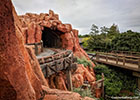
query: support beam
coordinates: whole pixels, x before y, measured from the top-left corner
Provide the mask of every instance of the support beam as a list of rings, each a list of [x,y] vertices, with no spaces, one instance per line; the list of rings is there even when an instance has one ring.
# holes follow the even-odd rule
[[[38,45],[39,44],[35,43],[35,54],[38,55]]]
[[[71,70],[67,69],[66,72],[66,76],[68,85],[68,89],[69,91],[73,91],[72,81],[71,76]]]

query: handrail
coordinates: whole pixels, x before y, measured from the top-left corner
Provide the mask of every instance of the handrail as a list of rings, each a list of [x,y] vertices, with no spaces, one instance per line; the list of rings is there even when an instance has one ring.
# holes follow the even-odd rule
[[[32,43],[28,43],[25,45],[34,45],[35,46],[34,50],[35,48],[35,54],[38,55],[39,53],[39,47],[38,47],[40,44],[41,48],[41,52],[43,52],[43,41],[41,40],[40,42]]]
[[[104,59],[106,62],[104,63],[111,63],[115,64],[119,66],[125,67],[129,67],[125,65],[128,64],[132,64],[130,65],[134,64],[139,67],[137,68],[140,69],[140,57],[126,55],[122,54],[120,54],[108,53],[98,52],[94,54],[89,54],[87,55],[91,56],[93,57],[91,57],[93,61],[94,59],[92,58],[95,58],[96,61],[100,61],[101,63],[101,59],[100,58]],[[114,61],[112,62],[108,60],[110,60]],[[120,62],[123,64],[118,63]],[[104,62],[103,60],[102,62]]]
[[[120,51],[114,50],[110,52],[115,53],[120,53],[118,54],[122,53],[121,54],[134,55],[140,55],[140,52],[136,52],[128,51]]]
[[[41,64],[45,62],[46,63],[51,62],[58,59],[72,56],[73,55],[72,51],[68,50],[66,51],[52,55],[53,56],[47,56],[39,58],[38,59],[39,63]],[[43,61],[42,62],[42,60],[43,60]],[[45,61],[44,62],[44,60],[45,60]]]

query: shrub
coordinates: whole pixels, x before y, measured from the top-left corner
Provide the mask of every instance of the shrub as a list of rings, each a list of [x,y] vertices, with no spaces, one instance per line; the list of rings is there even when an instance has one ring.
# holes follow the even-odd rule
[[[100,79],[101,79],[101,73],[104,73],[105,77],[105,82],[104,80],[105,88],[105,94],[109,96],[117,96],[122,95],[124,94],[120,94],[121,89],[122,90],[126,90],[130,92],[133,92],[133,94],[136,88],[137,88],[136,83],[136,79],[134,79],[134,77],[129,74],[131,73],[124,73],[121,71],[119,70],[121,69],[115,69],[111,68],[113,69],[106,67],[108,66],[102,65],[96,65],[98,66],[94,67],[94,69],[96,76],[97,80]]]
[[[82,97],[88,96],[86,97],[94,98],[91,92],[91,89],[90,88],[84,89],[78,88],[74,88],[73,92],[79,93]]]
[[[91,68],[92,66],[91,61],[87,60],[84,56],[83,58],[77,58],[77,63],[79,64],[83,64],[85,68],[86,66],[87,68],[87,66]]]

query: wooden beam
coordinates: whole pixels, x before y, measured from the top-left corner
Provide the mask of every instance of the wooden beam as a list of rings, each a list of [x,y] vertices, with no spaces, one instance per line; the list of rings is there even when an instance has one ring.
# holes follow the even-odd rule
[[[133,76],[138,77],[140,78],[140,73],[138,72],[133,72],[133,74],[132,72]]]
[[[72,81],[71,76],[71,72],[68,68],[68,70],[66,70],[66,75],[67,79],[68,89],[69,91],[73,91]]]
[[[41,39],[41,52],[43,52],[43,41]]]
[[[102,96],[104,99],[104,81],[101,83],[101,90],[102,88],[101,92],[102,90]],[[102,72],[102,80],[104,80],[104,75]]]
[[[36,42],[35,45],[35,54],[38,55],[38,46]]]
[[[138,60],[138,67],[140,70],[140,57]]]
[[[116,55],[116,64],[118,64],[118,55]]]

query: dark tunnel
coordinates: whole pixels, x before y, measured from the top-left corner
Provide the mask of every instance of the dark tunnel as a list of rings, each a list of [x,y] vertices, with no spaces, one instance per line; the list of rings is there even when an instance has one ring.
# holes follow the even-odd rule
[[[50,48],[61,48],[62,46],[62,41],[60,37],[60,35],[63,33],[57,30],[53,30],[49,28],[45,27],[44,28],[43,32],[42,30],[42,35],[43,47]]]

